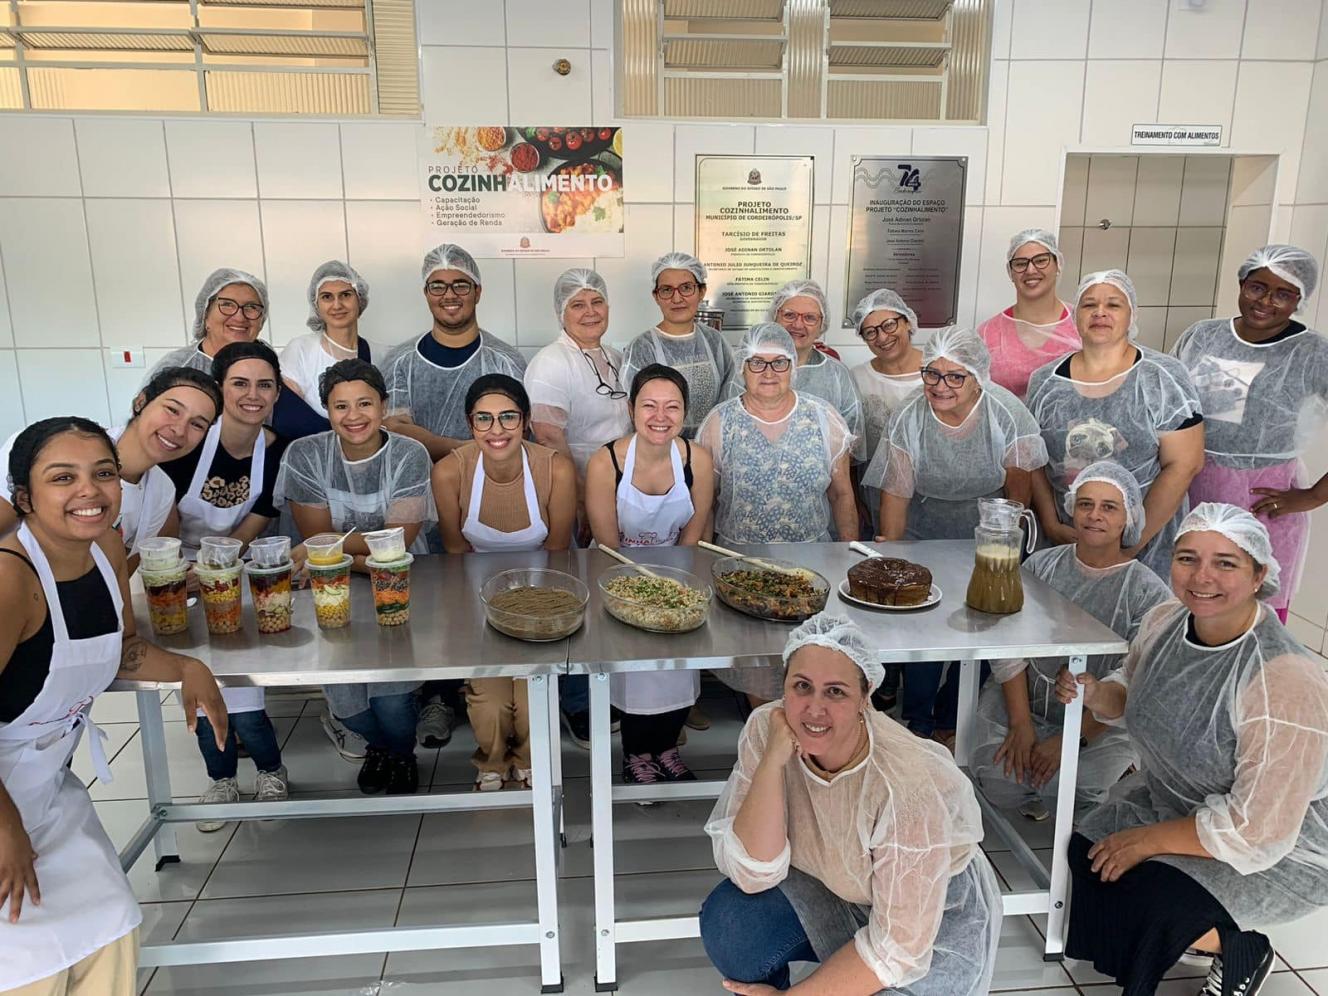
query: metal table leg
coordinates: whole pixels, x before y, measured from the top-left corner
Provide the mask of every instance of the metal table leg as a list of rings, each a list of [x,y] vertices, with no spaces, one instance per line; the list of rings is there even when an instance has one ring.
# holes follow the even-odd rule
[[[160,690],[154,689],[136,692],[140,726],[140,734],[150,814],[157,819],[159,807],[170,805],[173,801],[169,773]],[[178,863],[180,859],[175,827],[167,822],[159,828],[152,839],[158,872],[166,863]]]
[[[551,752],[551,766],[554,803],[557,809],[557,823],[558,839],[561,847],[566,848],[565,815],[565,796],[563,790],[562,758],[561,743],[559,678],[553,674],[548,680],[549,689],[548,700],[547,719],[549,734],[548,738]]]
[[[1061,765],[1058,777],[1050,885],[1050,904],[1044,961],[1063,960],[1068,923],[1069,874],[1067,853],[1068,843],[1073,829],[1083,694],[1065,708],[1062,739]],[[1085,671],[1087,658],[1080,655],[1069,657],[1069,670],[1076,675]]]
[[[968,767],[976,716],[976,708],[979,682],[981,674],[982,661],[973,660],[960,662],[951,662],[950,667],[960,667],[959,697],[955,749],[955,761],[962,768]]]
[[[533,818],[542,993],[560,993],[564,990],[560,962],[557,897],[557,874],[558,832],[554,812],[553,766],[551,758],[550,701],[556,702],[556,688],[550,688],[557,679],[534,675],[527,683],[532,768]]]
[[[591,786],[596,959],[595,992],[616,991],[616,938],[614,880],[614,850],[609,687],[609,675],[596,673],[590,677]]]

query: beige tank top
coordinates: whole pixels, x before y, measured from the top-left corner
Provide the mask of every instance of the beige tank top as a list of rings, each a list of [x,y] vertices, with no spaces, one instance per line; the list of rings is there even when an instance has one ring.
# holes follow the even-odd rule
[[[484,483],[478,519],[484,525],[503,532],[516,532],[531,525],[527,512],[522,474],[508,483],[497,483],[489,477]],[[536,443],[523,442],[530,467],[542,520],[548,524],[554,450]],[[478,444],[472,441],[459,446],[448,455],[448,459],[457,459],[461,466],[459,494],[461,512],[460,521],[464,523],[469,515],[469,502],[480,454]]]

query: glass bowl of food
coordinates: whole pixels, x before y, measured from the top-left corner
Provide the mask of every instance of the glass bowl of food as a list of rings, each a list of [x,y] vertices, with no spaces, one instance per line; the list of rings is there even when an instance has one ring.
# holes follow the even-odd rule
[[[544,568],[522,568],[503,571],[490,578],[481,586],[480,595],[488,624],[505,635],[531,642],[552,642],[569,636],[582,626],[590,590],[581,580],[567,573]]]
[[[819,573],[790,562],[765,557],[752,559],[736,557],[726,557],[713,562],[711,569],[715,591],[720,600],[733,609],[763,620],[783,622],[800,622],[824,610],[830,591],[830,582]]]
[[[692,574],[678,569],[661,566],[640,567],[631,565],[617,565],[599,575],[598,583],[605,609],[622,622],[647,631],[662,633],[682,633],[696,629],[707,621],[713,593],[711,586]]]

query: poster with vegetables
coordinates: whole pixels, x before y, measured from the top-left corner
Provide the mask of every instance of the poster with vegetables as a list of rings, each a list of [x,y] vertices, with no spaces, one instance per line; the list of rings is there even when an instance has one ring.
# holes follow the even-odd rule
[[[479,257],[524,257],[537,258],[622,256],[624,231],[622,133],[615,127],[529,126],[525,127],[432,125],[425,128],[420,151],[421,202],[433,242],[455,241]]]

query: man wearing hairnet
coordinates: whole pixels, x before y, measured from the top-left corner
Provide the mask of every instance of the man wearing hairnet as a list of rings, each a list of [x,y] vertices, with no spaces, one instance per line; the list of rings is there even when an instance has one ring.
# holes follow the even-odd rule
[[[389,415],[384,424],[390,430],[422,442],[435,462],[470,438],[463,402],[470,384],[485,374],[500,373],[521,380],[526,363],[517,349],[480,328],[476,313],[482,290],[479,267],[472,256],[458,245],[443,243],[425,255],[422,267],[423,293],[433,318],[430,331],[393,349],[382,366],[389,393]]]

